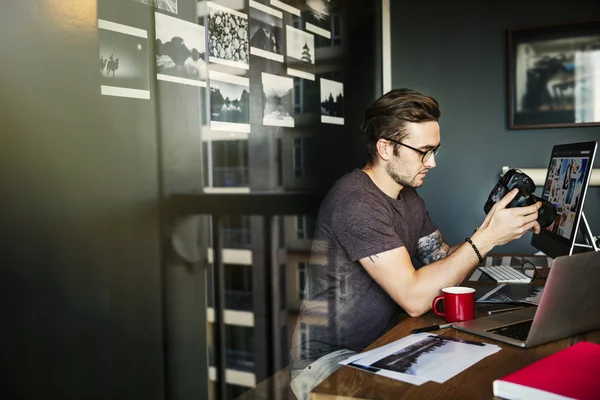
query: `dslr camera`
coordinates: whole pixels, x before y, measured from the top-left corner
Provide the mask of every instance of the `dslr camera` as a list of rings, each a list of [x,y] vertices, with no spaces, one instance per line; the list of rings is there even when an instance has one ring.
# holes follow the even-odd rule
[[[507,205],[507,208],[528,206],[540,201],[542,205],[538,212],[538,222],[542,228],[548,227],[554,220],[556,216],[556,209],[553,204],[546,200],[533,195],[536,188],[535,184],[529,176],[517,169],[510,169],[504,174],[494,187],[489,196],[484,206],[484,210],[486,214],[490,211],[494,204],[501,199],[509,192],[517,187],[520,191],[511,202]]]

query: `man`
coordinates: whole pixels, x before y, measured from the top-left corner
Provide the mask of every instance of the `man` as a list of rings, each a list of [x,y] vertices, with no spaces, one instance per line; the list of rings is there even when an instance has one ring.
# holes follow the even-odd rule
[[[293,341],[298,347],[292,349],[292,388],[298,399],[305,399],[312,388],[338,368],[338,362],[365,348],[398,323],[399,316],[403,311],[414,318],[428,311],[435,296],[445,287],[458,285],[465,280],[487,253],[495,247],[519,238],[530,230],[539,234],[538,211],[542,203],[520,208],[505,208],[518,192],[512,191],[494,205],[479,228],[463,243],[451,247],[445,243],[440,232],[431,220],[423,200],[414,190],[422,185],[429,170],[436,166],[436,155],[440,147],[439,110],[437,101],[431,97],[410,89],[395,89],[382,96],[366,111],[363,127],[366,136],[368,162],[361,170],[355,169],[337,181],[324,200],[318,215],[312,250],[305,295]]]

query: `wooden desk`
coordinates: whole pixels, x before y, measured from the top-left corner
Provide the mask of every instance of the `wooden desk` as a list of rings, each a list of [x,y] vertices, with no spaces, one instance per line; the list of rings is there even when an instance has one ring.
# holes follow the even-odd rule
[[[314,389],[311,393],[310,400],[352,399],[350,398],[368,399],[494,399],[492,385],[493,381],[580,341],[600,342],[600,330],[568,338],[527,349],[521,348],[449,328],[431,333],[495,344],[503,347],[501,351],[486,358],[442,384],[430,381],[420,386],[413,385],[349,367],[343,366]],[[376,348],[409,335],[412,329],[442,323],[443,319],[430,312],[416,319],[408,317],[370,346],[364,351]]]

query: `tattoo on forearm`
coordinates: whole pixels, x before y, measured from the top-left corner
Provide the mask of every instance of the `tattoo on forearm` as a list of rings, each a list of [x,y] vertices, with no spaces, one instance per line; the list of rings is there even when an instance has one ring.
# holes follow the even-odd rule
[[[375,262],[372,257],[380,258],[377,256],[379,255],[375,255],[373,256],[369,256],[369,258],[374,264]]]
[[[449,251],[449,246],[445,243],[439,230],[438,230],[427,236],[420,239],[419,240],[417,245],[416,258],[425,264],[429,264],[439,260],[447,256]]]

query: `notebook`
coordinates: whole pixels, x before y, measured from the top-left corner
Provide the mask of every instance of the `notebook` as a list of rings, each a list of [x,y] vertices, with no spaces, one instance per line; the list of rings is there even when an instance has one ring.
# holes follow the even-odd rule
[[[523,399],[562,399],[597,400],[600,395],[600,381],[599,377],[600,365],[600,345],[588,342],[580,342],[574,345],[538,361],[515,372],[493,382],[493,392],[495,396],[510,400]]]
[[[531,347],[600,328],[600,291],[597,286],[600,281],[600,252],[589,252],[568,256],[557,257],[554,261],[538,305],[496,315],[455,323],[452,328],[493,339],[521,347]]]

